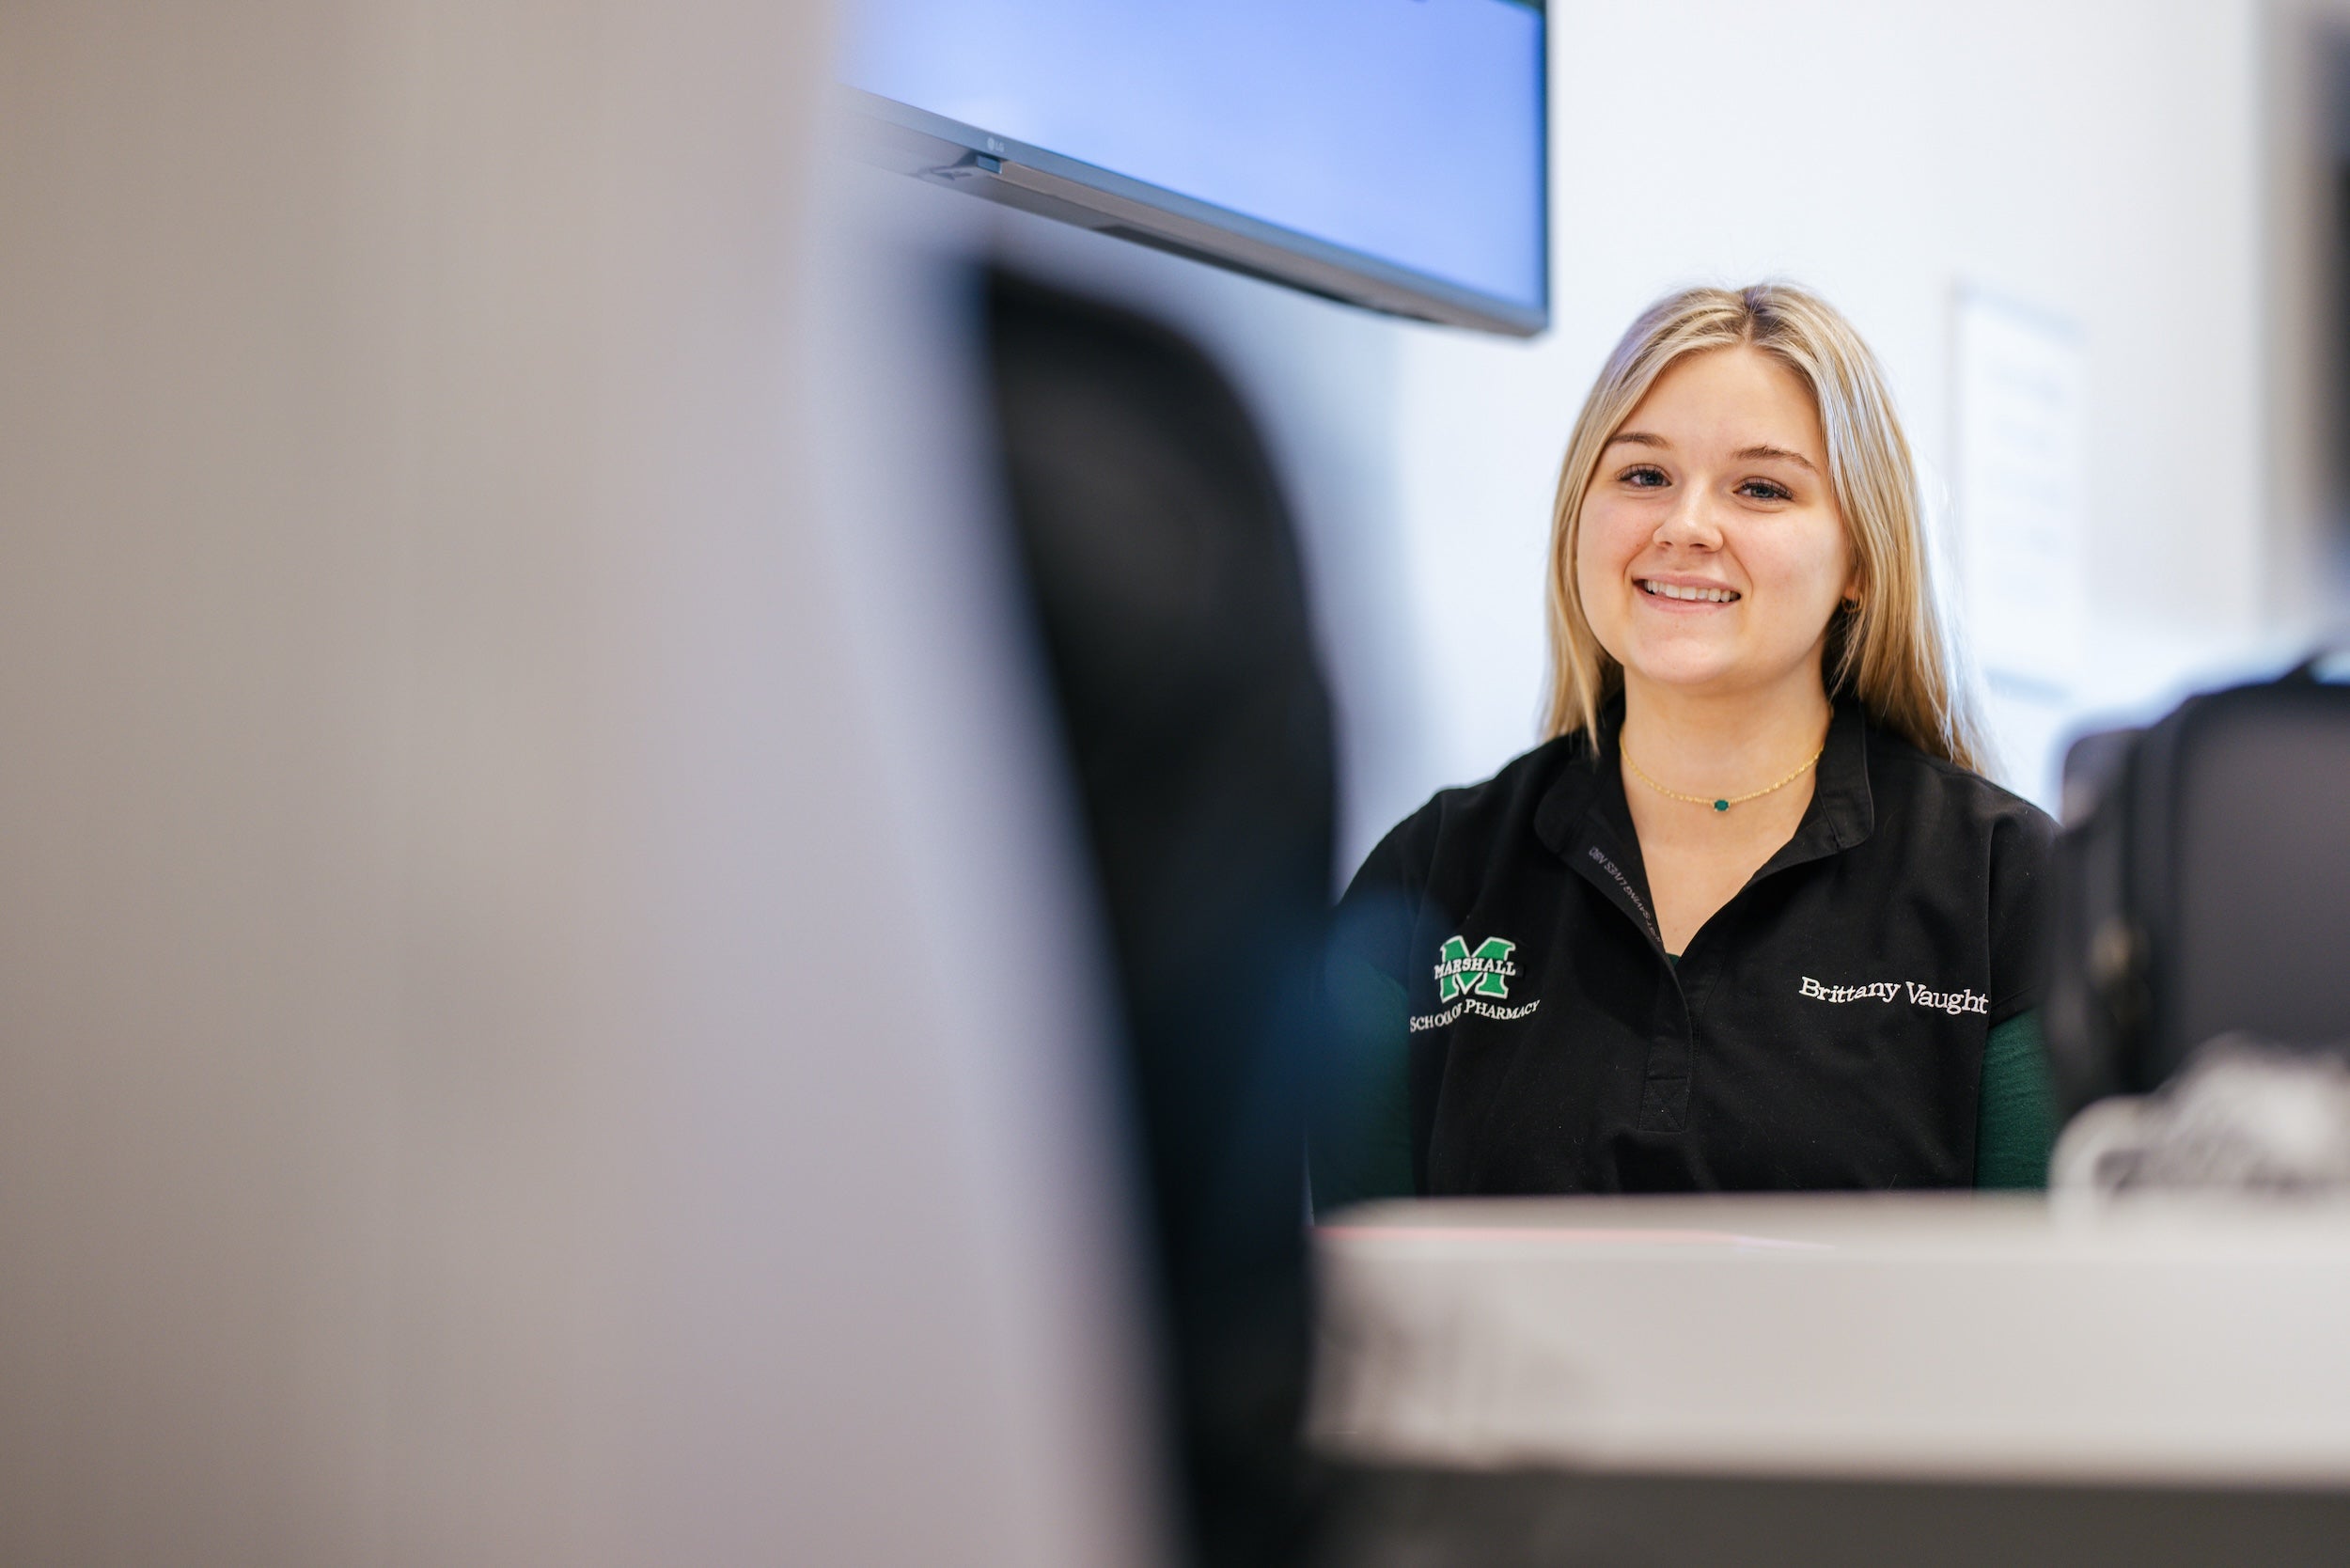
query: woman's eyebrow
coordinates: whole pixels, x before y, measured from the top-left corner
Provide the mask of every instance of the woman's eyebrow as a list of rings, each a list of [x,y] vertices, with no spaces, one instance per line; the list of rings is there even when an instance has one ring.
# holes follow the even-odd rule
[[[1780,460],[1792,462],[1815,474],[1819,471],[1810,461],[1800,453],[1787,448],[1767,445],[1760,445],[1740,449],[1733,455],[1741,460]]]
[[[1612,435],[1606,445],[1610,446],[1621,443],[1630,444],[1662,449],[1670,449],[1671,443],[1660,435],[1636,431],[1623,431]]]

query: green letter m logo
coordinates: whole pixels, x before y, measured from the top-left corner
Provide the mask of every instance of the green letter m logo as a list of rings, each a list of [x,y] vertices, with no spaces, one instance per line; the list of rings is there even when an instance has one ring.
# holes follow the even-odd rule
[[[1497,937],[1486,939],[1472,953],[1463,937],[1456,936],[1444,941],[1434,973],[1439,984],[1438,999],[1441,1004],[1465,995],[1505,999],[1508,996],[1506,978],[1516,973],[1509,959],[1516,944]]]

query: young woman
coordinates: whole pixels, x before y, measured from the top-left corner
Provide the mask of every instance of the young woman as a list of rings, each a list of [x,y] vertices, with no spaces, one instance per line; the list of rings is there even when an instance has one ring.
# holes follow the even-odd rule
[[[1558,490],[1550,555],[1551,739],[1481,785],[1441,792],[1375,848],[1342,901],[1328,980],[1340,1046],[1319,1092],[1312,1154],[1317,1209],[1374,1196],[2040,1184],[2053,1127],[2035,1016],[2051,822],[1980,775],[1976,724],[1953,679],[1928,587],[1914,464],[1879,368],[1849,323],[1812,294],[1770,285],[1677,293],[1636,321],[1601,372],[1571,435]]]

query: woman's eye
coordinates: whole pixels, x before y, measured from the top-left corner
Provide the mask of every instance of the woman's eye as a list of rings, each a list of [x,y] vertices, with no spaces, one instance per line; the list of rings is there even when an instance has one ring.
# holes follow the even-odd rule
[[[1624,482],[1636,488],[1658,488],[1668,482],[1662,471],[1653,466],[1641,465],[1626,471],[1622,477]]]
[[[1756,478],[1745,481],[1738,487],[1737,494],[1753,499],[1781,501],[1792,500],[1792,493],[1784,486],[1771,480]]]

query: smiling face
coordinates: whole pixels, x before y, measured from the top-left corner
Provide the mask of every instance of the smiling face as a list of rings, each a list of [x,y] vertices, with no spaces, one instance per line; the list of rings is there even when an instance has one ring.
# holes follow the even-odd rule
[[[1661,375],[1604,447],[1582,504],[1575,552],[1576,583],[1584,614],[1600,645],[1624,667],[1627,687],[1669,687],[1693,695],[1731,695],[1819,679],[1822,651],[1838,601],[1857,592],[1855,557],[1827,473],[1826,445],[1815,403],[1803,381],[1779,360],[1747,345],[1690,353]]]

